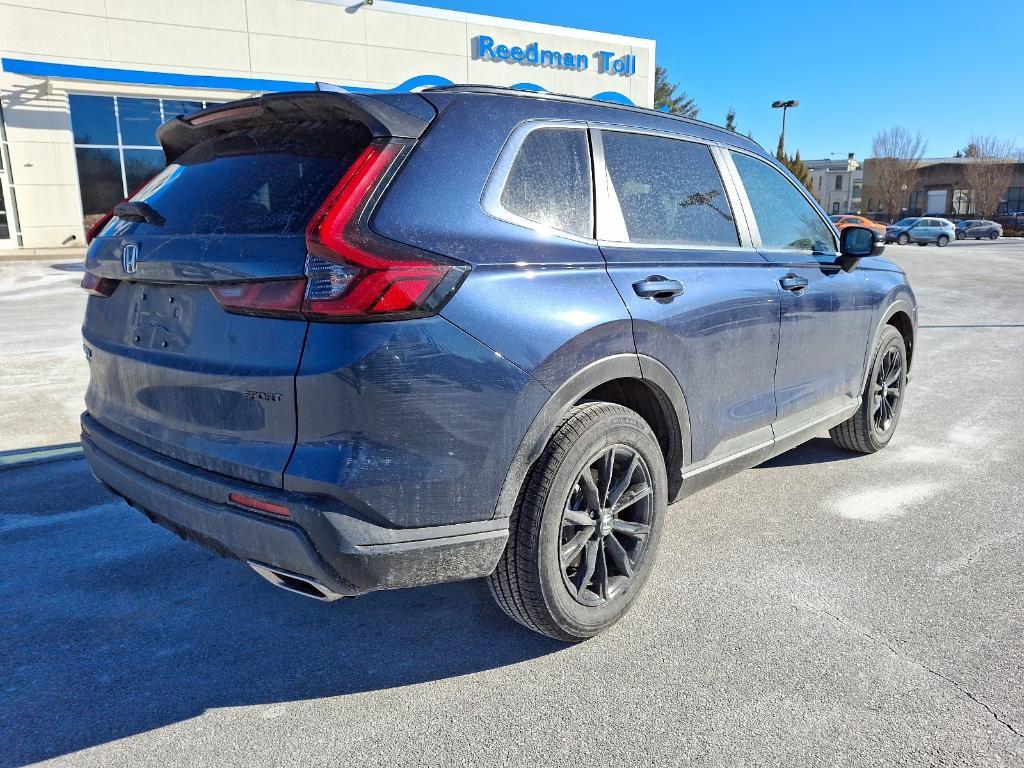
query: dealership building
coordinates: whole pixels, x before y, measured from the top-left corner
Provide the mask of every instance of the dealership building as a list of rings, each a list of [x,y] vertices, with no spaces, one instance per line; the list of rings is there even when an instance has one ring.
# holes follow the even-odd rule
[[[382,0],[132,0],[0,0],[0,250],[82,245],[87,227],[164,165],[155,130],[166,119],[215,104],[266,92],[313,89],[319,80],[359,93],[407,91],[454,83],[490,84],[570,94],[642,106],[653,105],[655,44],[652,40],[441,10]]]

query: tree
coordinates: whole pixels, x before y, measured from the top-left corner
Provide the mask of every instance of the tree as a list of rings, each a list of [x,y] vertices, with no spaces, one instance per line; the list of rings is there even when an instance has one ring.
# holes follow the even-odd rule
[[[699,112],[692,98],[684,91],[680,91],[677,95],[678,84],[669,81],[667,68],[657,65],[655,74],[654,108],[659,110],[686,117],[696,118]]]
[[[1002,140],[993,135],[973,135],[963,154],[971,160],[964,164],[964,173],[967,184],[970,188],[975,214],[981,216],[993,216],[997,214],[1000,201],[1006,193],[1015,167],[1022,159],[1014,150],[1012,142]]]
[[[782,139],[780,134],[780,140],[776,154],[777,159],[792,173],[794,177],[808,189],[813,195],[814,192],[809,171],[801,159],[799,149],[794,156],[787,156],[782,149]]]
[[[898,218],[908,191],[914,180],[914,176],[927,145],[919,131],[913,134],[903,127],[894,127],[879,132],[872,140],[872,154],[873,184],[887,214],[893,220]]]
[[[725,126],[724,124],[725,129],[735,132],[737,131],[735,123],[736,112],[734,107],[730,106],[730,107],[726,115]]]

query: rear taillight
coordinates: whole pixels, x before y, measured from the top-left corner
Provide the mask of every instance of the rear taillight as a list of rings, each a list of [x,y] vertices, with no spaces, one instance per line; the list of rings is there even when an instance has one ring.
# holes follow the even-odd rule
[[[105,298],[110,296],[121,282],[115,279],[100,277],[86,270],[81,281],[81,286],[85,291],[91,295]]]
[[[228,312],[332,321],[396,320],[434,314],[455,291],[469,267],[374,234],[367,225],[368,214],[396,169],[406,145],[399,143],[376,142],[367,147],[340,180],[307,226],[305,278],[215,285],[210,290]]]
[[[374,234],[366,222],[368,214],[395,169],[405,149],[404,144],[378,142],[368,146],[341,179],[308,226],[306,273],[309,281],[303,306],[303,313],[311,319],[342,320],[396,319],[426,315],[435,313],[458,287],[468,268]]]

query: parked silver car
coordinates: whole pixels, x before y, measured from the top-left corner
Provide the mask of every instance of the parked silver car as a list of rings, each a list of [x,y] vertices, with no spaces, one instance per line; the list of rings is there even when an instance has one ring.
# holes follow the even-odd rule
[[[922,246],[933,243],[944,248],[955,236],[955,228],[952,222],[946,219],[931,217],[909,217],[887,226],[885,238],[886,242],[895,242],[901,246],[913,241]]]
[[[961,240],[969,238],[979,239],[986,238],[994,240],[1002,236],[1003,229],[1001,225],[996,222],[989,220],[966,220],[957,223],[955,227],[955,236],[957,240]]]

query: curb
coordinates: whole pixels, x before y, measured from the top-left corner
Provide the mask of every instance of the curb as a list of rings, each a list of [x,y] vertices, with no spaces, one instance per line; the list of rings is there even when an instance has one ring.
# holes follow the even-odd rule
[[[83,451],[79,442],[45,447],[0,452],[0,472],[13,469],[61,461],[77,459],[83,457]]]

